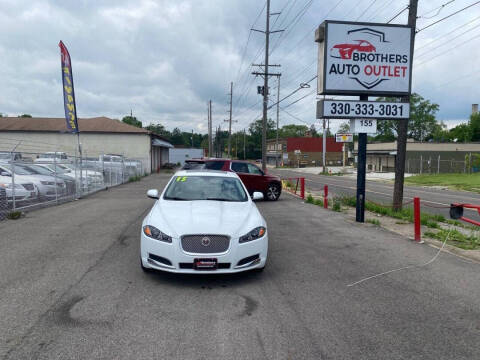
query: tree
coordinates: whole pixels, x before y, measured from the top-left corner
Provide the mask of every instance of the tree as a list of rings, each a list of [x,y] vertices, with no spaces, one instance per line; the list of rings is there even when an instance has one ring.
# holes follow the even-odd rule
[[[182,133],[179,128],[174,128],[172,132],[170,140],[173,145],[186,145],[184,144],[184,140],[182,134]]]
[[[28,114],[23,114],[18,116],[20,118],[32,118],[32,115]]]
[[[289,125],[285,125],[280,129],[279,130],[279,137],[283,138],[290,137],[304,137],[309,130],[309,129],[306,125],[302,125],[290,124]]]
[[[142,122],[138,120],[137,119],[136,117],[132,116],[129,115],[122,118],[122,122],[123,122],[130,125],[140,128],[142,128]]]
[[[471,131],[471,141],[480,141],[480,113],[475,113],[470,116],[469,126]]]
[[[455,141],[463,142],[467,142],[472,140],[472,130],[470,126],[470,124],[460,124],[455,127],[449,130],[449,139]]]
[[[145,129],[151,132],[161,136],[165,136],[167,133],[168,132],[163,125],[159,124],[151,124],[147,126],[146,125]]]
[[[349,133],[350,131],[350,126],[349,122],[344,122],[340,124],[339,129],[339,133]]]
[[[439,130],[439,125],[434,115],[439,111],[439,105],[424,99],[423,97],[416,93],[412,93],[410,100],[410,117],[408,127],[408,137],[419,141],[423,141],[431,139],[434,132]],[[391,141],[395,139],[399,122],[405,120],[381,120],[377,122],[377,133],[376,140],[387,141]],[[385,101],[396,102],[397,98],[387,98],[378,98],[377,101]]]

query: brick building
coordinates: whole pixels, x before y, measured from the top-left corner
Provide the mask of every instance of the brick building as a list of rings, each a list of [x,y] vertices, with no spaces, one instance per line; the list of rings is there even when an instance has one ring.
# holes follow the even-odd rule
[[[289,138],[279,139],[278,148],[275,148],[276,140],[274,139],[267,140],[267,163],[274,166],[277,158],[279,164],[283,164],[289,166],[322,166],[323,152],[323,141],[322,137],[293,137]],[[336,143],[334,137],[328,137],[326,140],[326,161],[327,165],[342,165],[343,143]]]

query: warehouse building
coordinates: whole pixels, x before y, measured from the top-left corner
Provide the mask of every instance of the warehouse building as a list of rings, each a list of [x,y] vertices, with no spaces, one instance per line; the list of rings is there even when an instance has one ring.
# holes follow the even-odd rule
[[[103,117],[79,119],[80,141],[84,157],[97,157],[103,154],[114,154],[121,155],[127,158],[141,161],[146,172],[156,171],[169,161],[169,149],[174,146],[163,138],[144,129],[135,127],[114,119]],[[77,135],[67,132],[65,118],[34,118],[0,117],[0,151],[14,151],[22,153],[26,157],[34,158],[42,153],[49,152],[64,152],[70,156],[78,155]]]
[[[480,143],[457,143],[453,142],[449,143],[419,142],[412,140],[407,140],[405,172],[410,173],[438,173],[465,172],[470,168],[469,161],[471,154],[480,154]],[[395,169],[395,165],[397,150],[397,142],[373,143],[367,145],[367,170],[379,172],[393,172]],[[354,155],[357,156],[358,147],[358,143],[355,141]]]
[[[267,140],[267,163],[271,165],[275,165],[277,160],[279,164],[287,166],[296,166],[300,167],[309,166],[323,166],[323,141],[322,137],[291,137],[278,140],[278,147],[276,147],[276,139]],[[334,137],[326,137],[326,165],[333,166],[341,166],[343,163],[343,143],[336,143]]]

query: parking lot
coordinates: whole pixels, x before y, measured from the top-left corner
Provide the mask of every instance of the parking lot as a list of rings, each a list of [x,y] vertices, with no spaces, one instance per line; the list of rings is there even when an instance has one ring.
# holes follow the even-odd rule
[[[154,202],[144,195],[149,188],[163,188],[171,174],[157,174],[71,202],[29,213],[24,219],[0,222],[0,359],[227,359],[475,359],[480,352],[480,264],[443,252],[428,266],[412,268],[380,276],[353,286],[347,286],[369,276],[410,265],[424,264],[434,257],[438,249],[424,245],[419,245],[381,228],[352,222],[343,215],[304,203],[289,194],[283,194],[278,202],[258,202],[258,207],[267,221],[270,241],[268,264],[263,273],[244,273],[226,276],[212,275],[184,276],[162,273],[146,274],[141,271],[139,261],[139,238],[141,221]]]

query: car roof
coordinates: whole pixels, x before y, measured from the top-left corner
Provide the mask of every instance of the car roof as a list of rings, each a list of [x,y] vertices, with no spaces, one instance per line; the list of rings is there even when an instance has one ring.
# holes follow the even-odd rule
[[[176,172],[174,176],[216,176],[229,177],[238,178],[238,176],[236,173],[218,170],[197,169],[194,169],[190,170],[181,170],[177,172]]]

